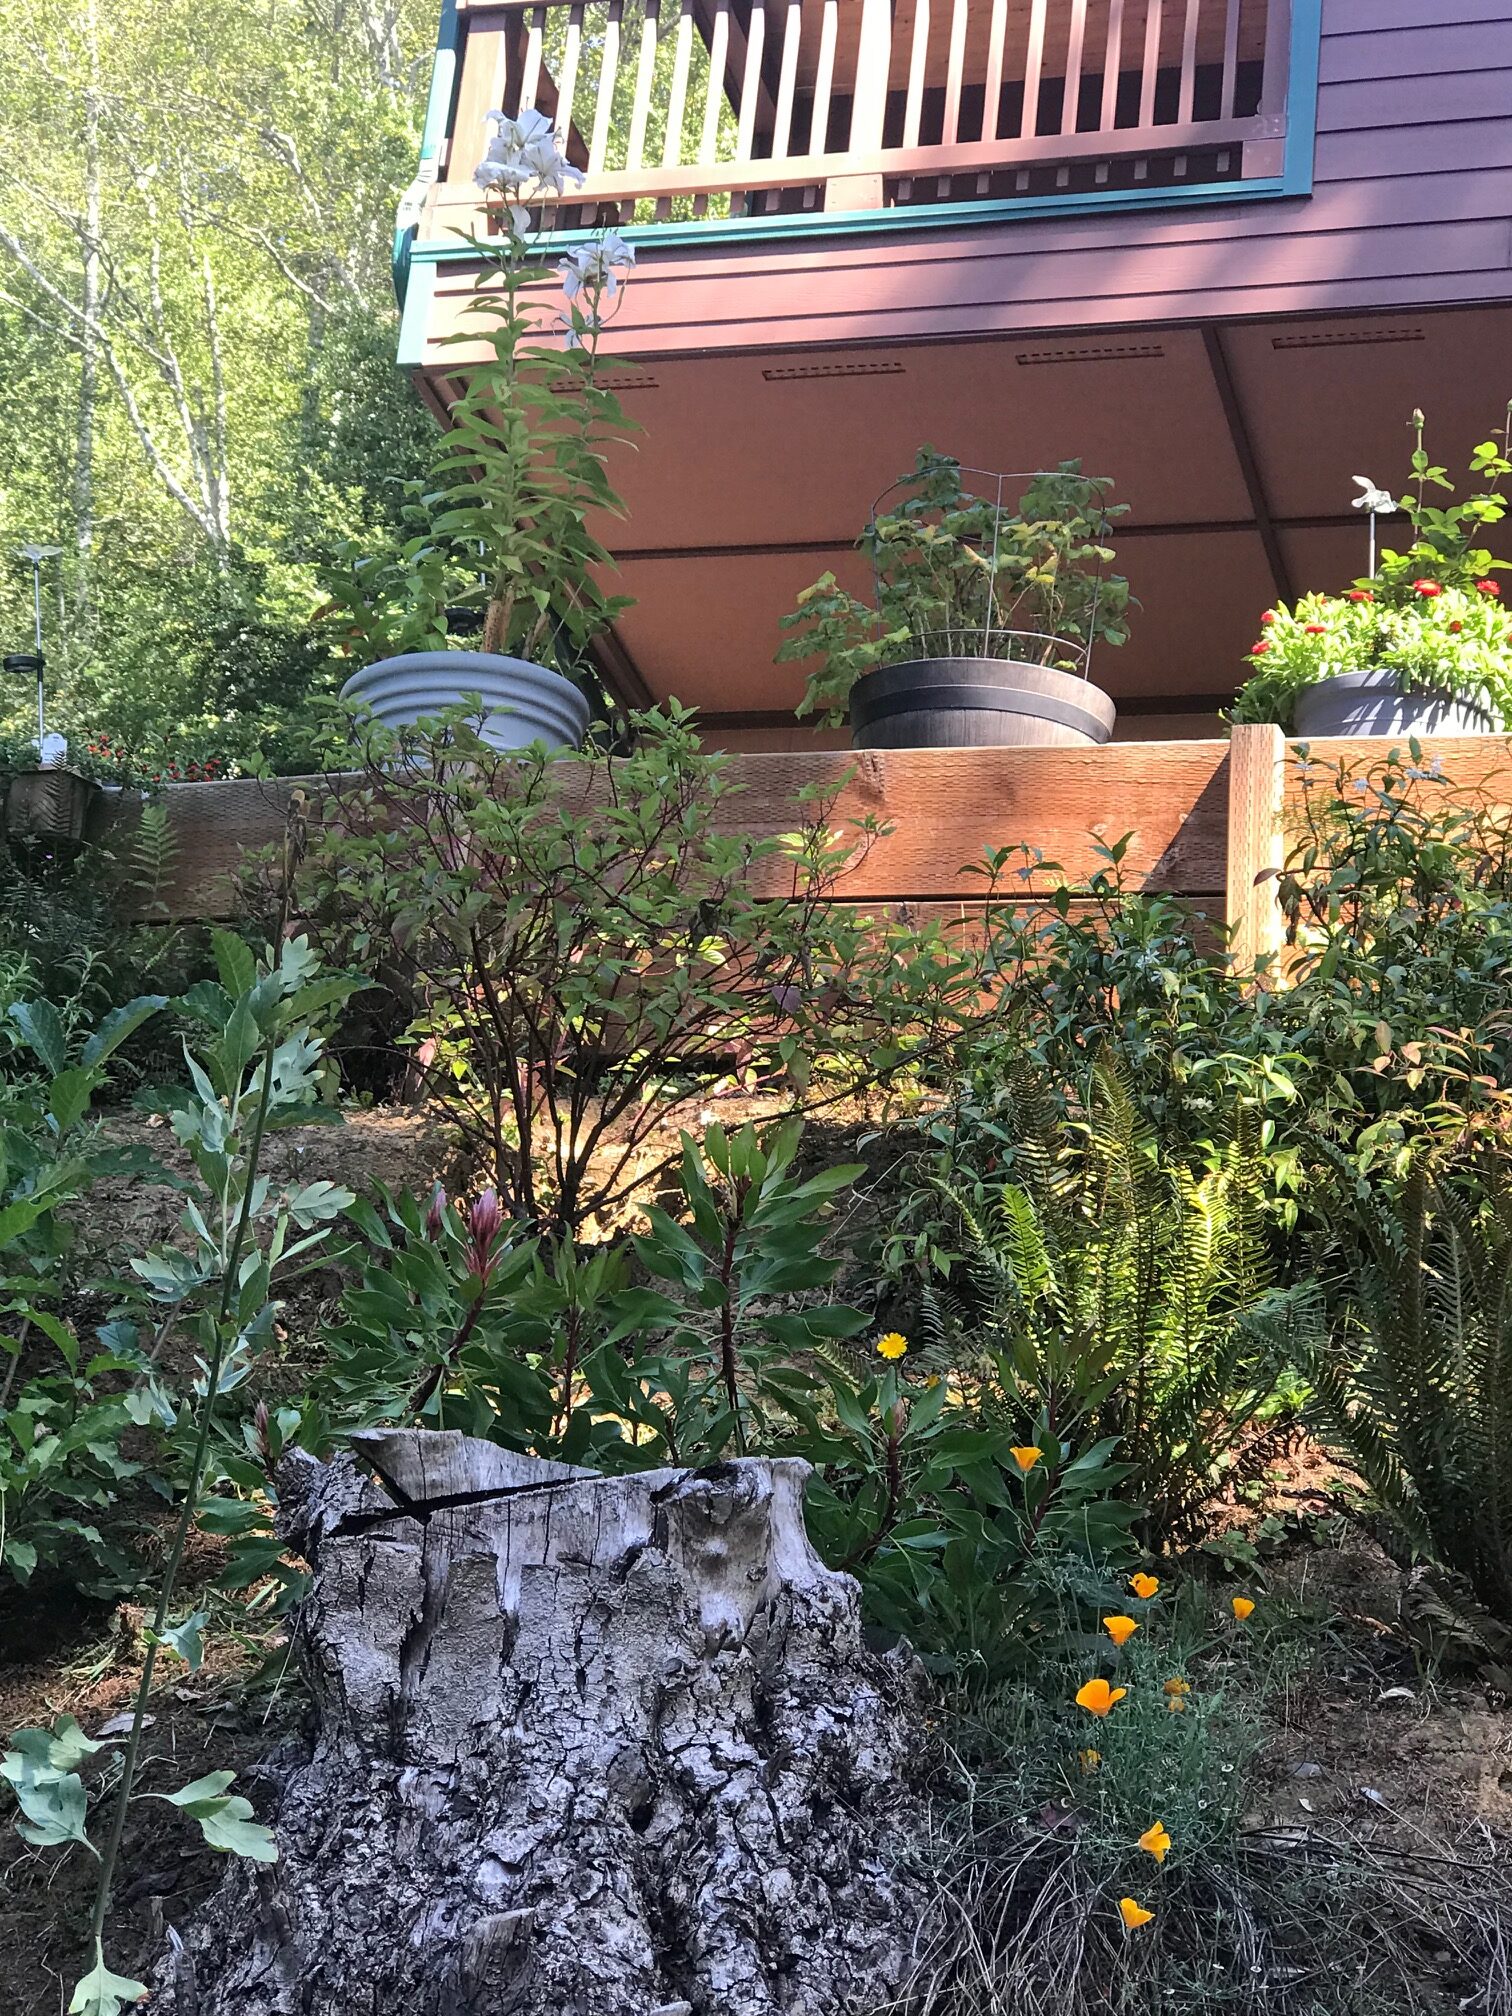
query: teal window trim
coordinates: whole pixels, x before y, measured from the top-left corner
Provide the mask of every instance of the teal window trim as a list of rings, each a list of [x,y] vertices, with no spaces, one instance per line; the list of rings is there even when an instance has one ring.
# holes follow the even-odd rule
[[[779,216],[626,226],[620,235],[640,248],[743,244],[999,225],[1033,217],[1093,215],[1128,210],[1159,211],[1310,195],[1313,184],[1322,0],[1293,0],[1286,136],[1281,174],[1254,180],[1002,199],[994,202],[966,201],[857,212],[814,212]],[[398,362],[405,366],[418,363],[421,351],[404,283],[414,268],[478,257],[466,239],[415,241],[412,226],[404,248],[402,278],[396,233],[396,282],[404,309]],[[440,44],[427,109],[421,168],[434,159],[450,116],[458,36],[456,0],[445,0]],[[565,249],[595,235],[589,230],[542,232],[534,242],[545,252]]]

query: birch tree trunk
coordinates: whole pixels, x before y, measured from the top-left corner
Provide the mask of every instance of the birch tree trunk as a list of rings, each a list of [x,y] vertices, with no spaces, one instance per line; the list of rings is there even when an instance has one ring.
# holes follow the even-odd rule
[[[898,1860],[913,1813],[915,1670],[906,1655],[875,1656],[863,1645],[855,1582],[822,1566],[801,1521],[805,1464],[761,1459],[611,1478],[514,1455],[459,1435],[398,1431],[356,1438],[382,1484],[365,1482],[358,1460],[297,1458],[280,1479],[289,1537],[315,1568],[297,1628],[317,1717],[312,1753],[287,1774],[274,1820],[281,1858],[273,1865],[237,1864],[164,1971],[154,2016],[683,2016],[866,2016],[902,1984],[921,1913],[921,1888]]]

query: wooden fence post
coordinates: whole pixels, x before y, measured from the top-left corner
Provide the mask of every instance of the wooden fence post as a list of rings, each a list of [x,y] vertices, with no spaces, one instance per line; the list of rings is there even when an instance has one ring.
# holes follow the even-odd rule
[[[1284,864],[1283,818],[1285,785],[1286,745],[1281,729],[1274,724],[1235,724],[1228,762],[1226,912],[1232,956],[1240,973],[1250,972],[1259,960],[1268,957],[1272,984],[1277,978],[1284,937],[1284,921],[1277,899],[1276,873]]]

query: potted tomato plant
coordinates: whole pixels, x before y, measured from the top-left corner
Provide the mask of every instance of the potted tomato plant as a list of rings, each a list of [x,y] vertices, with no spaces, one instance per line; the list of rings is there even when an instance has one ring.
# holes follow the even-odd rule
[[[1077,461],[1018,477],[965,469],[954,459],[925,446],[911,471],[879,499],[859,543],[871,564],[876,595],[870,604],[847,593],[828,572],[802,593],[782,627],[793,633],[776,654],[779,661],[817,661],[797,712],[836,726],[848,717],[855,747],[1099,744],[1110,738],[1115,704],[1088,676],[1093,647],[1125,641],[1131,600],[1127,580],[1106,571],[1115,554],[1106,541],[1111,522],[1128,508],[1107,502],[1112,479],[1085,476]]]

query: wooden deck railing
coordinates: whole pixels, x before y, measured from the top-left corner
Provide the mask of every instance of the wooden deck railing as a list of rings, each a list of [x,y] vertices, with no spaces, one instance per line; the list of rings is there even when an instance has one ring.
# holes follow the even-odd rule
[[[555,210],[563,227],[721,216],[747,216],[1248,179],[1279,174],[1287,121],[1292,0],[506,0],[468,6],[443,179],[429,202],[425,236],[452,230],[479,202],[472,178],[483,151],[485,112],[536,107],[552,119],[584,181]]]

